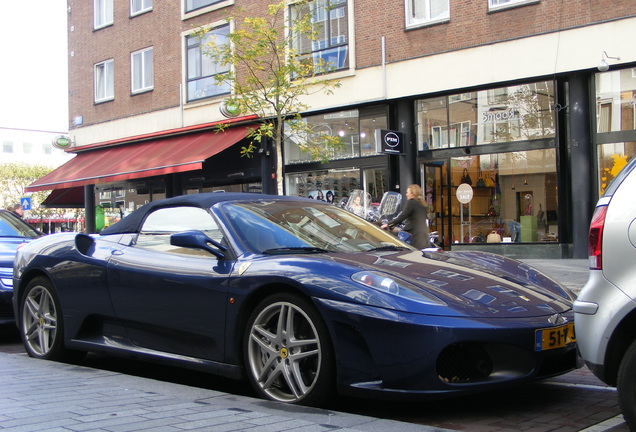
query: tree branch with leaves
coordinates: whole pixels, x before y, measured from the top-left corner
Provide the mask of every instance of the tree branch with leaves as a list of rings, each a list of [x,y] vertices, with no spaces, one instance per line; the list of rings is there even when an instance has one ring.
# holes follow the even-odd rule
[[[241,149],[241,156],[253,157],[258,145],[263,146],[266,140],[271,140],[275,149],[276,185],[278,194],[283,194],[283,162],[282,151],[285,137],[292,138],[302,151],[309,153],[314,160],[326,161],[334,150],[342,148],[343,144],[339,137],[323,134],[317,141],[304,139],[311,133],[311,128],[302,118],[301,113],[310,109],[302,100],[307,96],[318,93],[332,94],[334,89],[340,86],[339,81],[327,78],[326,74],[334,70],[334,65],[327,62],[320,56],[315,56],[306,49],[307,44],[319,40],[319,26],[315,17],[318,7],[315,2],[297,2],[288,10],[288,4],[285,0],[268,6],[265,16],[247,16],[244,11],[237,9],[236,14],[227,20],[235,26],[230,32],[222,37],[216,36],[213,29],[199,29],[199,37],[210,37],[210,42],[206,44],[204,53],[212,58],[217,64],[228,68],[228,72],[216,74],[215,79],[218,85],[228,85],[232,90],[225,103],[241,114],[256,114],[260,120],[259,126],[249,132],[250,144]]]

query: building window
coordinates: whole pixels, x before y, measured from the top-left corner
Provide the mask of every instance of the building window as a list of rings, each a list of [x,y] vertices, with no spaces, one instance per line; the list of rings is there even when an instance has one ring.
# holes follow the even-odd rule
[[[114,99],[114,61],[113,59],[96,64],[94,69],[95,91],[95,102],[102,102]]]
[[[153,5],[152,0],[131,0],[130,6],[131,10],[131,14],[132,16],[140,14],[152,10]]]
[[[424,25],[448,20],[450,16],[449,0],[406,0],[406,26],[408,27]]]
[[[137,93],[152,90],[154,85],[153,54],[153,48],[149,48],[135,52],[131,54],[131,77],[132,81],[131,86],[133,93]]]
[[[426,99],[417,101],[418,130],[417,135],[419,150],[429,150],[477,145],[505,143],[553,138],[555,134],[554,85],[551,81],[540,82]]]
[[[316,0],[291,6],[290,20],[295,21],[310,13],[313,31],[316,35],[316,39],[303,34],[296,38],[293,47],[298,54],[306,56],[307,60],[313,64],[316,72],[335,71],[349,68],[349,61],[348,50],[349,44],[348,21],[348,6],[346,0]]]
[[[94,28],[96,29],[107,26],[113,24],[113,18],[114,14],[113,9],[113,0],[94,0]]]
[[[195,35],[186,37],[187,77],[187,100],[192,101],[220,95],[229,93],[230,89],[229,83],[218,84],[218,78],[228,73],[230,66],[221,64],[217,62],[208,54],[206,54],[206,45],[213,43],[220,45],[227,43],[227,36],[229,33],[229,25],[226,25],[213,29],[202,38]]]
[[[51,155],[52,153],[52,148],[50,144],[43,144],[42,147],[42,153],[46,155]]]
[[[14,149],[13,142],[9,141],[5,141],[3,142],[2,151],[4,153],[13,153]]]
[[[190,12],[219,2],[222,0],[186,0],[185,4],[186,12]]]
[[[492,10],[501,9],[531,3],[538,3],[540,0],[489,0],[489,9]]]
[[[33,143],[27,142],[23,142],[23,153],[28,154],[33,153]]]

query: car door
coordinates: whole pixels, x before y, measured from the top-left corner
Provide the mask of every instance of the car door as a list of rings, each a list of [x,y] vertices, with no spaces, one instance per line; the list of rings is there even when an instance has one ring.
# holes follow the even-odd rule
[[[193,229],[200,230],[221,243],[223,238],[214,219],[207,210],[194,207],[158,208],[146,218],[135,244],[115,253],[108,264],[108,281],[115,310],[118,317],[125,325],[131,341],[137,346],[154,350],[223,362],[226,309],[226,287],[231,268],[231,261],[218,259],[209,252],[170,245],[170,234]]]

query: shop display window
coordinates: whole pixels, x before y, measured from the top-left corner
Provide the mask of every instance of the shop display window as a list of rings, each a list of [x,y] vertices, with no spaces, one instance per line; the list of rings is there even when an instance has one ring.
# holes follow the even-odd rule
[[[611,182],[636,154],[636,142],[624,142],[618,143],[603,144],[598,146],[599,188],[599,196],[603,195],[607,187]]]
[[[445,246],[460,243],[501,243],[559,242],[556,161],[556,149],[544,149],[452,158],[442,163],[429,163],[424,165],[425,185],[425,197],[429,206],[430,231],[436,231]],[[464,183],[470,186],[473,197],[466,203],[462,204],[457,196],[457,188]]]
[[[350,169],[343,169],[321,170],[290,174],[286,175],[286,179],[287,195],[303,197],[324,201],[333,204],[340,204],[342,200],[348,200],[351,191],[361,189],[359,177],[360,170],[352,168]]]

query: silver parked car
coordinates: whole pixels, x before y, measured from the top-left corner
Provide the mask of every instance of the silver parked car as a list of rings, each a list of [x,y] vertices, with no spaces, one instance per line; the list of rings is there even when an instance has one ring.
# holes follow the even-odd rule
[[[616,177],[599,200],[590,226],[589,243],[590,274],[588,281],[574,304],[575,316],[575,327],[581,354],[590,369],[596,376],[609,385],[617,386],[620,405],[625,419],[631,430],[636,430],[636,200],[634,196],[636,189],[636,157]]]

